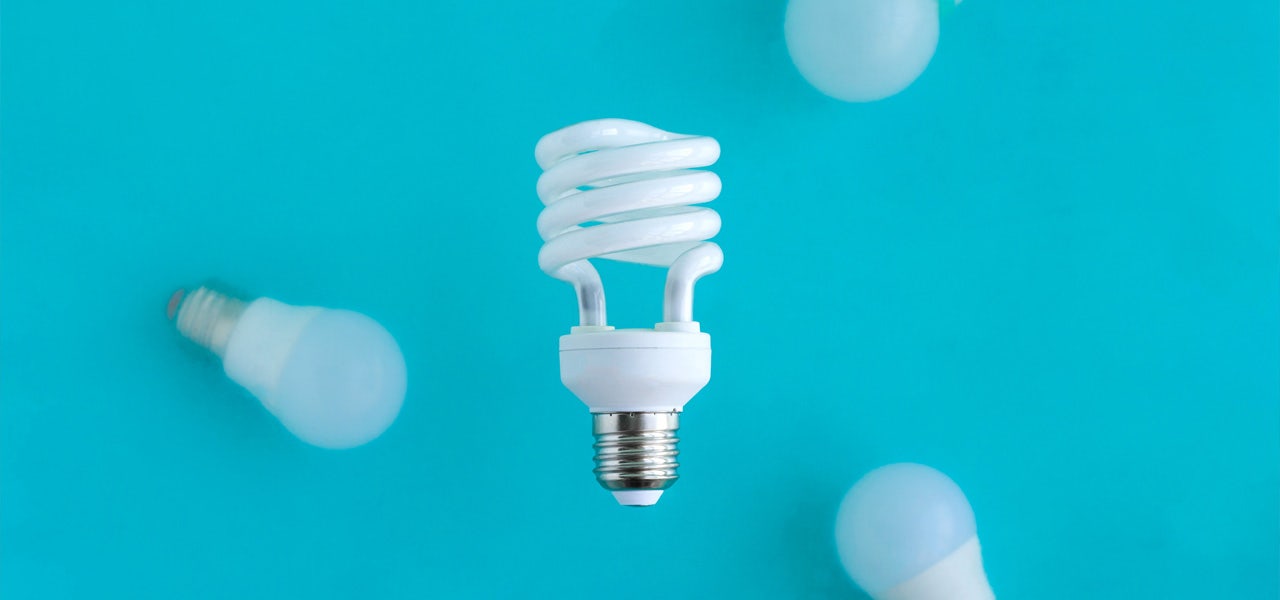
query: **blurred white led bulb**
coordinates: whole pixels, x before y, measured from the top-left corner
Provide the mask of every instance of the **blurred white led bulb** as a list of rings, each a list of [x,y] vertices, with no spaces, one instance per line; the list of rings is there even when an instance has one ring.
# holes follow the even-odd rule
[[[906,88],[924,71],[935,51],[939,35],[939,4],[958,4],[958,0],[791,0],[787,8],[784,29],[786,43],[794,64],[807,81],[824,94],[846,101],[863,102],[878,100],[895,94]]]
[[[836,543],[843,565],[855,582],[875,600],[995,600],[984,570],[973,511],[961,489],[943,473],[925,465],[900,463],[881,467],[867,474],[854,485],[842,502],[836,522]]]
[[[400,350],[392,336],[380,324],[359,313],[315,307],[295,307],[265,297],[246,302],[203,286],[190,293],[180,290],[170,299],[169,314],[181,334],[221,356],[227,376],[250,391],[294,435],[315,446],[337,449],[359,446],[380,436],[398,416],[406,390],[406,367]]]

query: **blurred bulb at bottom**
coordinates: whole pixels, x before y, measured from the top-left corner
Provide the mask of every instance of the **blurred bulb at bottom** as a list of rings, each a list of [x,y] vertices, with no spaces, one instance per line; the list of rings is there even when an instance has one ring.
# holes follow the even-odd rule
[[[293,435],[315,446],[337,449],[359,446],[380,436],[398,416],[406,391],[406,368],[400,349],[391,335],[380,324],[359,313],[315,307],[296,307],[267,298],[245,301],[204,286],[189,293],[181,289],[170,299],[169,314],[181,334],[221,357],[227,376],[249,390]]]
[[[867,474],[852,487],[841,504],[836,523],[836,543],[843,565],[854,581],[875,600],[995,600],[983,566],[973,510],[961,489],[944,474],[927,466],[907,462],[881,467]]]

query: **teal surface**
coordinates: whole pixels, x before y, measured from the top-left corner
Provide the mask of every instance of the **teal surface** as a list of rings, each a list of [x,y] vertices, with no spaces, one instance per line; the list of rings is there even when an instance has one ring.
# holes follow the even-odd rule
[[[1280,182],[1277,3],[967,2],[945,20],[936,59],[905,93],[874,105],[844,105],[813,92],[791,67],[781,38],[782,2],[176,2],[13,0],[3,4],[0,248],[0,598],[863,598],[839,569],[831,530],[839,498],[861,473],[890,461],[923,461],[953,476],[973,501],[991,578],[1001,599],[1276,598],[1280,557]],[[534,143],[542,134],[582,119],[617,115],[721,140],[725,269],[700,285],[696,314],[715,341],[714,381],[685,412],[682,480],[653,510],[620,509],[592,479],[587,412],[558,382],[556,342],[576,318],[571,289],[537,270]],[[396,335],[409,363],[409,395],[399,421],[376,443],[348,452],[319,451],[297,441],[173,332],[163,313],[170,291],[212,277],[285,302],[349,308],[372,315]],[[661,272],[613,265],[604,270],[615,325],[651,325],[660,315]]]

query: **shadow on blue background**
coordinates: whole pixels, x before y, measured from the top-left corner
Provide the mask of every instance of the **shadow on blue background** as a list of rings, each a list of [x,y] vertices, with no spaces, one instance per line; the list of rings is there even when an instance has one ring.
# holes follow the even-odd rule
[[[49,2],[5,3],[0,98],[0,597],[619,597],[860,598],[836,562],[830,529],[841,494],[865,470],[901,459],[933,464],[956,479],[974,502],[992,584],[1003,598],[1274,598],[1280,590],[1280,433],[1278,213],[1277,5],[1257,1],[1220,10],[1189,4],[967,2],[944,23],[939,51],[925,75],[902,95],[871,105],[847,105],[819,96],[791,68],[781,37],[782,2],[627,3]],[[700,285],[696,315],[715,340],[714,380],[683,418],[682,480],[654,510],[620,510],[591,478],[589,417],[558,381],[556,340],[574,321],[572,291],[537,270],[534,141],[556,127],[608,115],[720,139],[726,268]],[[353,308],[377,318],[398,337],[409,364],[409,396],[398,423],[379,441],[358,450],[328,453],[299,443],[171,331],[162,311],[172,289],[212,277],[291,303]],[[661,308],[660,271],[606,266],[611,315],[618,325],[651,325]]]

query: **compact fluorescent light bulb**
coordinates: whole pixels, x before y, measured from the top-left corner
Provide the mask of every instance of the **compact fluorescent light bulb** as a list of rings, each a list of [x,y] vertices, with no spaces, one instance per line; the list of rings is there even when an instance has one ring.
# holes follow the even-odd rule
[[[394,338],[374,320],[351,311],[291,306],[265,297],[247,302],[204,286],[192,292],[178,291],[170,301],[169,314],[181,334],[220,356],[227,375],[252,393],[294,435],[315,446],[338,449],[358,446],[377,438],[396,419],[405,396],[407,368]]]
[[[579,304],[579,325],[560,338],[561,380],[592,412],[597,480],[624,506],[649,506],[676,480],[679,412],[710,379],[710,338],[691,317],[695,281],[720,269],[724,257],[718,245],[706,241],[720,231],[720,215],[701,205],[718,197],[722,185],[716,174],[698,169],[711,165],[719,158],[719,144],[709,137],[674,134],[637,122],[613,118],[583,122],[546,135],[538,143],[534,154],[543,172],[537,183],[538,194],[545,206],[537,222],[544,244],[539,255],[540,266],[547,274],[574,284]],[[668,267],[663,320],[651,329],[616,330],[607,324],[603,286],[591,257]]]
[[[973,511],[961,489],[943,473],[924,465],[900,463],[881,467],[867,474],[853,486],[842,502],[836,522],[837,548],[845,568],[854,581],[875,600],[995,600],[984,570]]]

